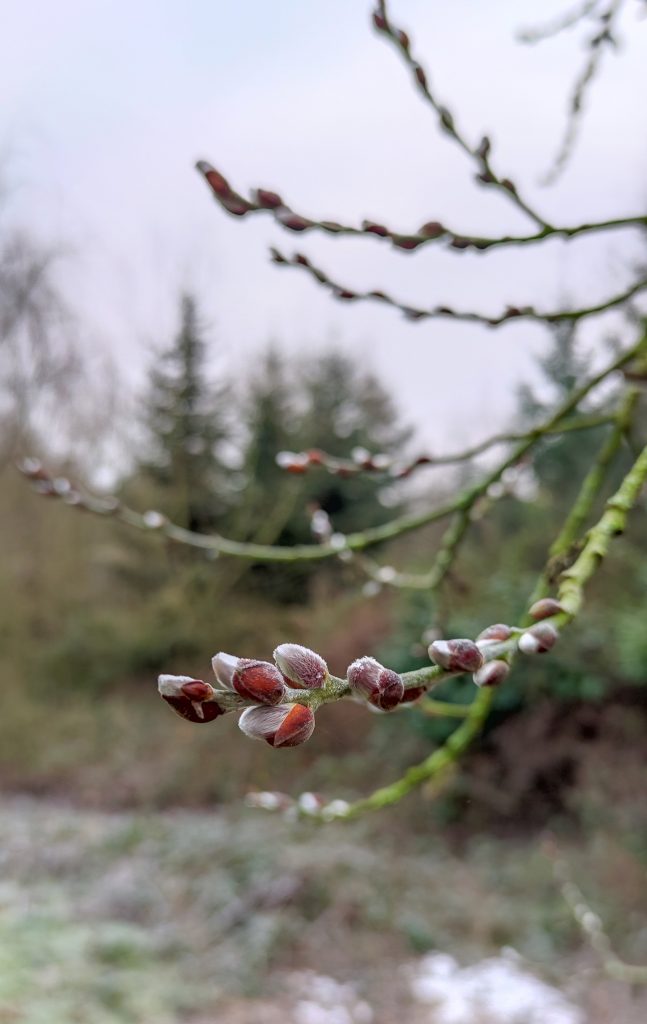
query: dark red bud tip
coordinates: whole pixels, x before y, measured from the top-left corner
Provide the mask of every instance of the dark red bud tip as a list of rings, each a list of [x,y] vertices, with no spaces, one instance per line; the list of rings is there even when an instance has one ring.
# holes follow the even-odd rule
[[[393,709],[402,701],[404,694],[404,686],[401,677],[394,671],[389,669],[383,668],[378,679],[378,692],[369,698],[370,702],[383,711],[388,711]]]
[[[371,233],[383,237],[388,236],[389,232],[386,226],[379,223],[366,220],[362,221],[362,228],[364,232]]]
[[[264,740],[273,747],[286,747],[297,746],[309,739],[313,732],[315,723],[314,714],[311,709],[298,704],[287,704],[275,707],[257,707],[245,709],[239,720],[239,727],[243,733],[254,739]]]
[[[556,629],[548,622],[539,622],[522,634],[518,643],[519,650],[523,653],[528,654],[539,654],[544,653],[551,649],[558,640],[559,635]]]
[[[214,691],[211,685],[200,680],[194,680],[190,682],[183,684],[181,688],[182,693],[187,697],[192,700],[200,702],[207,700],[213,695]]]
[[[363,697],[376,707],[385,711],[390,710],[402,701],[405,691],[401,677],[395,672],[386,668],[374,659],[369,657],[363,657],[352,663],[347,670],[347,677],[349,685],[353,691]]]
[[[387,22],[384,16],[378,11],[374,11],[372,17],[373,23],[375,28],[379,31],[386,31],[387,27]]]
[[[392,239],[392,243],[396,247],[406,251],[412,251],[422,244],[422,239],[414,236],[395,235]]]
[[[410,703],[417,700],[427,692],[425,687],[413,687],[405,690],[400,703]]]
[[[402,48],[408,51],[410,46],[410,40],[406,32],[402,30],[398,30],[397,34],[398,42]]]
[[[552,598],[544,598],[536,602],[530,607],[529,612],[530,617],[537,621],[550,617],[564,611],[564,607],[560,602]]]
[[[182,676],[161,675],[158,680],[158,688],[161,696],[178,715],[186,720],[196,724],[202,724],[212,721],[226,712],[215,700],[204,694],[208,690],[211,695],[215,692],[209,685],[201,681]]]
[[[433,642],[429,648],[429,655],[434,662],[448,671],[457,672],[476,672],[484,662],[483,656],[477,645],[469,639],[454,639],[449,641],[441,640]]]
[[[255,200],[258,205],[265,209],[275,209],[284,206],[281,196],[275,192],[259,188],[254,194]]]
[[[295,704],[288,713],[276,732],[272,746],[277,747],[294,747],[306,742],[312,735],[315,724],[314,714],[311,708]]]
[[[279,704],[284,696],[285,686],[282,676],[275,666],[263,661],[241,659],[237,668],[234,672],[232,681],[234,690],[241,696],[260,704],[273,705]]]
[[[427,78],[424,69],[419,65],[415,65],[414,68],[415,77],[422,88],[427,89]]]
[[[484,664],[477,672],[473,674],[473,680],[476,685],[482,687],[494,687],[500,685],[508,676],[510,669],[508,664],[501,660],[493,660]]]
[[[507,190],[513,194],[516,194],[516,187],[513,182],[509,179],[506,178],[501,181],[501,185]]]
[[[324,452],[319,449],[308,449],[305,453],[309,461],[310,465],[317,466],[322,465],[324,460]]]
[[[203,175],[215,194],[221,198],[228,197],[231,193],[231,189],[226,179],[211,164],[206,161],[198,161],[196,167]]]
[[[477,637],[476,641],[479,646],[484,646],[490,644],[503,642],[509,639],[512,635],[512,630],[510,626],[502,623],[496,623],[485,628]]]
[[[303,231],[312,226],[312,222],[301,216],[291,211],[286,211],[285,213],[281,212],[277,214],[277,218],[283,226],[290,230],[298,232]]]

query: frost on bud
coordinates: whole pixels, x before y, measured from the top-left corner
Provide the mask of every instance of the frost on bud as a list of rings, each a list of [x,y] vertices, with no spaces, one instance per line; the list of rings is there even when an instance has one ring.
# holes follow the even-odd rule
[[[482,666],[484,659],[482,653],[474,642],[468,639],[453,639],[448,641],[440,640],[433,642],[429,647],[429,655],[436,664],[448,671],[457,672],[457,671],[474,673]]]
[[[277,705],[283,699],[285,688],[283,678],[277,668],[269,662],[247,659],[239,659],[238,665],[233,673],[232,680],[233,689],[242,697],[260,704]]]
[[[315,652],[301,645],[289,643],[285,643],[278,646],[274,652],[274,658],[279,670],[285,678],[292,686],[300,688],[319,688],[324,685],[328,672],[326,662]]]
[[[212,659],[212,667],[218,683],[226,689],[233,690],[233,676],[238,666],[241,659],[232,655],[222,652],[218,652]]]
[[[370,657],[363,657],[352,663],[347,670],[347,679],[352,690],[362,696],[372,705],[384,711],[391,710],[401,702],[404,696],[404,685],[400,676],[395,672],[386,668],[374,659]]]
[[[547,618],[564,611],[563,605],[558,601],[552,598],[545,598],[539,600],[532,605],[529,610],[530,617],[537,621]]]
[[[184,676],[160,675],[158,679],[158,689],[161,696],[179,716],[194,723],[201,724],[212,721],[226,712],[213,698],[214,692],[213,687],[203,681]]]
[[[512,634],[512,630],[510,626],[502,623],[497,623],[487,627],[480,633],[476,639],[476,643],[481,647],[496,643],[503,642],[509,639]]]
[[[305,742],[309,739],[313,732],[315,723],[314,714],[310,708],[297,704],[287,704],[274,707],[257,707],[245,709],[239,720],[239,727],[244,734],[254,739],[265,740],[271,747],[293,747]]]
[[[501,660],[493,660],[484,664],[477,672],[473,674],[473,680],[476,685],[480,687],[493,687],[497,686],[505,680],[509,673],[510,669],[508,664]]]
[[[559,635],[556,629],[549,622],[540,622],[523,633],[519,640],[518,645],[520,652],[527,654],[532,654],[545,653],[553,647],[557,640]]]

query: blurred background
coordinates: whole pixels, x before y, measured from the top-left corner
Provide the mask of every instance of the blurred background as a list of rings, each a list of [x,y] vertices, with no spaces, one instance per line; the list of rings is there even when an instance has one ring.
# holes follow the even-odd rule
[[[154,692],[158,672],[206,677],[216,650],[267,659],[278,642],[295,641],[318,650],[336,674],[368,652],[400,672],[427,664],[426,645],[436,635],[472,636],[491,621],[516,621],[606,427],[547,440],[487,500],[440,594],[391,590],[339,560],[288,567],[209,557],[37,494],[15,470],[15,460],[33,454],[59,475],[200,532],[281,545],[312,542],[311,514],[322,508],[343,534],[446,499],[492,464],[491,456],[451,469],[426,469],[408,481],[285,474],[275,454],[317,447],[344,458],[358,447],[399,457],[458,449],[500,430],[526,430],[563,402],[572,388],[635,336],[640,303],[571,328],[514,322],[499,331],[446,321],[415,324],[382,307],[337,305],[308,279],[275,271],[267,247],[286,240],[271,219],[226,219],[192,168],[196,159],[211,159],[243,193],[255,185],[278,189],[300,212],[358,222],[365,216],[405,228],[438,218],[474,234],[524,231],[522,214],[474,186],[472,170],[439,132],[393,52],[372,33],[368,3],[142,3],[65,1],[7,6],[0,50],[0,558],[0,1020],[28,1022],[387,1024],[395,1019],[443,1024],[476,1022],[470,991],[479,995],[484,1023],[642,1022],[647,1011],[646,993],[607,978],[564,901],[542,844],[548,829],[622,958],[647,963],[647,815],[644,792],[647,721],[647,529],[644,501],[587,594],[586,610],[552,655],[514,669],[481,740],[452,773],[395,808],[353,824],[319,827],[247,809],[244,796],[255,788],[353,799],[395,778],[448,736],[455,723],[411,708],[383,717],[346,702],[323,709],[307,746],[280,752],[242,738],[231,715],[202,730],[172,716]],[[523,45],[519,31],[565,13],[559,2],[427,5],[415,0],[393,6],[467,135],[492,134],[499,162],[555,223],[577,223],[645,212],[646,113],[635,101],[644,89],[645,4],[628,0],[619,15],[617,52],[610,49],[589,95],[577,147],[558,184],[540,185],[564,132],[569,97],[599,11],[538,46]],[[644,236],[637,230],[545,244],[529,251],[395,253],[371,239],[299,238],[306,252],[353,287],[388,287],[414,303],[447,302],[492,313],[511,302],[549,308],[594,303],[622,289],[647,262]],[[374,552],[381,563],[416,572],[427,569],[442,532],[433,525]],[[470,679],[451,679],[436,695],[463,704],[473,696]],[[604,413],[618,392],[614,380],[586,408]],[[609,475],[607,495],[632,461],[628,446]],[[644,399],[635,440],[647,433]]]

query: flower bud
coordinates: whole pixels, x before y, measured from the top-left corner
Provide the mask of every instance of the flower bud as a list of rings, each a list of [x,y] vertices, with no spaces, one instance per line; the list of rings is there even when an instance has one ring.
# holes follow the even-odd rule
[[[387,27],[387,23],[385,17],[377,10],[372,13],[373,24],[378,31],[384,31]]]
[[[291,230],[299,232],[313,226],[311,221],[292,211],[285,209],[276,214],[276,217],[283,226]]]
[[[213,687],[203,681],[184,676],[160,675],[158,679],[158,689],[161,696],[179,716],[194,723],[201,724],[212,721],[226,712],[213,698],[214,692]]]
[[[212,659],[212,667],[218,683],[226,689],[233,690],[233,675],[238,666],[241,659],[232,655],[222,652],[218,652]]]
[[[509,665],[505,662],[501,660],[492,660],[481,666],[473,676],[473,680],[476,685],[480,687],[493,687],[497,686],[505,680],[509,673],[510,669]]]
[[[518,645],[519,649],[522,653],[529,654],[544,653],[552,648],[556,642],[559,635],[556,629],[549,622],[539,622],[523,633],[519,640]]]
[[[311,688],[321,688],[324,684],[329,671],[325,661],[316,652],[297,644],[286,643],[278,646],[274,652],[274,659],[280,671],[286,680],[294,687]]]
[[[360,695],[376,707],[384,711],[389,711],[402,701],[405,692],[402,680],[396,672],[386,668],[374,659],[370,657],[363,657],[352,663],[347,670],[347,679],[352,690]]]
[[[309,739],[313,732],[315,723],[314,714],[310,708],[297,704],[287,704],[274,707],[256,707],[245,709],[239,720],[239,728],[250,738],[264,740],[273,747],[290,747],[299,745]]]
[[[481,647],[491,644],[503,642],[509,639],[512,634],[512,630],[510,626],[502,623],[497,623],[487,627],[480,633],[476,639],[476,643]]]
[[[446,233],[446,230],[440,222],[435,221],[431,221],[422,225],[418,233],[426,238],[432,239],[440,237]]]
[[[385,226],[379,223],[367,220],[362,221],[362,230],[367,233],[371,233],[383,237],[388,236],[389,232]]]
[[[457,672],[475,672],[482,666],[484,659],[482,653],[474,642],[468,639],[453,639],[448,641],[442,640],[433,642],[429,647],[429,655],[436,664],[448,671]]]
[[[207,161],[198,161],[196,167],[203,175],[215,194],[221,198],[231,195],[231,189],[226,179]]]
[[[277,668],[270,663],[258,660],[246,659],[239,659],[239,663],[233,673],[232,680],[233,689],[241,696],[260,704],[277,705],[284,698],[285,688],[283,678]]]
[[[563,605],[555,599],[551,598],[543,598],[534,603],[529,610],[530,617],[537,621],[547,618],[564,611]]]
[[[284,205],[282,198],[275,192],[259,188],[253,193],[256,203],[261,207],[265,209],[275,209]]]

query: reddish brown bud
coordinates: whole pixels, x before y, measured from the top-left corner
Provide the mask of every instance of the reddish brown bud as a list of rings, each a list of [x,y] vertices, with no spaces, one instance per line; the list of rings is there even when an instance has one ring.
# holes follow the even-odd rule
[[[484,171],[475,176],[477,180],[484,184],[493,184],[496,180],[492,173],[488,171]]]
[[[410,40],[406,32],[402,30],[398,30],[397,34],[398,42],[402,48],[408,51],[410,44]]]
[[[482,653],[474,642],[468,639],[437,640],[429,646],[429,655],[434,662],[448,671],[475,672],[480,668],[484,660]]]
[[[212,721],[226,712],[212,697],[214,690],[210,685],[200,680],[196,680],[185,676],[160,675],[158,679],[158,689],[161,696],[180,717],[196,724],[202,724]]]
[[[300,215],[288,210],[280,212],[276,215],[281,224],[290,230],[298,232],[303,231],[312,226],[312,222],[308,220]]]
[[[240,659],[238,666],[234,671],[232,680],[233,688],[240,696],[260,704],[274,705],[279,704],[284,695],[285,685],[282,676],[276,667],[270,663],[258,660]]]
[[[473,676],[473,680],[476,685],[482,687],[493,687],[497,686],[505,680],[509,673],[510,669],[509,665],[505,662],[501,660],[492,660],[481,666]]]
[[[537,621],[547,618],[564,611],[563,605],[555,599],[551,598],[543,598],[536,602],[530,607],[529,612],[530,617]]]
[[[389,233],[388,229],[383,225],[372,221],[364,220],[362,223],[362,230],[368,233],[372,233],[381,237],[386,237]]]
[[[239,727],[248,737],[265,740],[272,747],[291,747],[299,745],[309,739],[313,732],[315,723],[314,714],[310,708],[297,704],[288,704],[275,707],[257,707],[246,709],[239,719]]]
[[[357,294],[349,289],[339,288],[335,288],[334,290],[337,298],[343,300],[353,300],[357,298]]]
[[[372,705],[385,711],[392,709],[401,702],[405,692],[402,680],[396,672],[386,668],[374,659],[369,657],[363,657],[352,663],[347,670],[347,679],[352,690],[369,701]]]
[[[414,70],[415,76],[419,84],[425,89],[427,88],[427,78],[424,69],[418,64],[414,65]]]
[[[374,26],[378,31],[385,31],[387,28],[387,22],[385,17],[378,11],[373,11],[372,18]]]
[[[231,191],[229,184],[222,174],[220,174],[208,161],[198,161],[196,167],[203,175],[215,194],[219,196],[221,199],[230,195]]]
[[[502,623],[496,623],[485,628],[477,637],[476,641],[479,646],[484,646],[488,644],[503,642],[509,639],[512,635],[512,630],[510,626]]]
[[[440,237],[446,233],[446,230],[440,222],[434,221],[423,224],[419,231],[419,234],[431,239]]]
[[[286,680],[294,687],[311,688],[319,688],[323,686],[328,674],[328,669],[325,661],[315,652],[298,644],[284,643],[274,650],[274,659],[280,671]]]
[[[324,453],[319,449],[308,449],[305,453],[307,457],[310,464],[314,466],[322,465],[324,460]]]
[[[422,243],[421,239],[415,236],[395,235],[392,238],[392,242],[394,246],[407,251],[415,250]]]
[[[504,188],[513,194],[516,194],[516,187],[510,179],[506,178],[501,180],[501,184]]]
[[[224,209],[231,214],[235,216],[243,216],[252,209],[252,205],[241,197],[231,193],[228,195],[220,198],[220,202]]]
[[[275,209],[284,206],[281,196],[275,192],[259,188],[253,194],[257,205],[265,209]]]
[[[450,243],[451,247],[459,250],[463,250],[469,248],[472,244],[471,239],[465,237],[459,236],[454,236]]]
[[[539,622],[521,635],[518,644],[519,649],[522,653],[529,654],[537,654],[544,653],[551,649],[558,639],[559,635],[556,629],[549,622]]]

